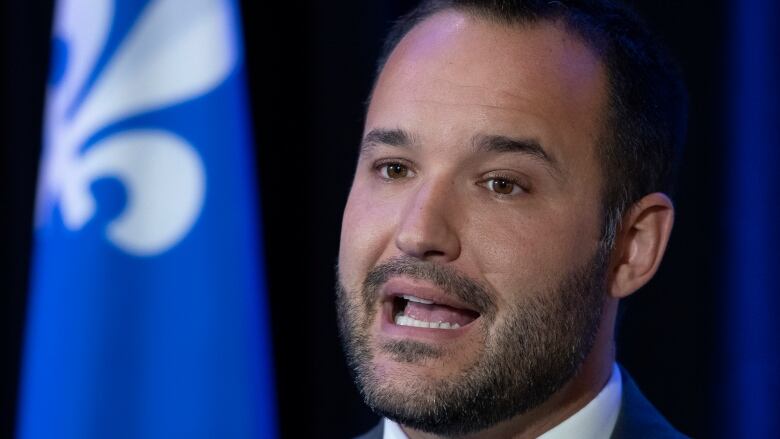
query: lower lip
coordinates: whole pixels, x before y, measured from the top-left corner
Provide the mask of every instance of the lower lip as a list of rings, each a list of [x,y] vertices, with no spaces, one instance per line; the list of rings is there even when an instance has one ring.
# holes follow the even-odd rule
[[[433,341],[444,341],[456,339],[465,335],[479,318],[464,326],[454,329],[425,328],[412,326],[403,326],[395,324],[394,319],[392,302],[384,302],[382,310],[382,317],[380,320],[380,331],[384,334],[394,338],[411,338],[428,340]]]

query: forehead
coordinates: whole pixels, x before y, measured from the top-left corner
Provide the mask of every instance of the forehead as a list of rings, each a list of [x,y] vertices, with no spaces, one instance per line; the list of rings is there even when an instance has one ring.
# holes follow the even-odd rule
[[[575,35],[569,32],[562,24],[546,21],[533,24],[513,25],[500,24],[455,11],[446,11],[435,14],[416,26],[401,40],[388,59],[377,81],[366,119],[366,131],[375,128],[406,128],[434,143],[438,140],[446,143],[476,131],[511,136],[532,137],[550,149],[579,149],[581,153],[592,152],[592,147],[600,133],[602,115],[606,100],[606,76],[600,59]],[[564,155],[566,151],[551,152]]]

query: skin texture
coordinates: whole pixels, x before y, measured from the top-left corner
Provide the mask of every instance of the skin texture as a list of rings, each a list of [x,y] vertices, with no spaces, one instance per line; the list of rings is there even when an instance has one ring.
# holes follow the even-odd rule
[[[488,339],[511,307],[530,298],[522,295],[551,294],[568,274],[592,260],[601,243],[601,191],[604,175],[595,146],[604,128],[602,119],[607,103],[607,77],[599,58],[561,24],[548,22],[519,26],[496,24],[452,10],[434,15],[414,28],[393,51],[377,82],[367,114],[363,145],[343,220],[338,273],[345,301],[351,304],[359,322],[367,327],[366,343],[372,353],[371,366],[385,386],[413,396],[419,384],[451,379],[477,362]],[[665,194],[648,194],[626,214],[615,247],[607,257],[603,306],[594,344],[573,377],[545,401],[529,411],[475,433],[469,437],[536,437],[556,425],[589,402],[608,380],[614,356],[613,331],[617,300],[634,292],[654,275],[665,249],[673,222],[673,207]],[[444,265],[486,287],[496,308],[494,319],[477,319],[468,330],[446,338],[430,332],[388,333],[382,326],[383,313],[379,304],[364,308],[361,293],[366,276],[375,266],[400,257]],[[441,355],[405,361],[379,348],[384,342],[415,341],[440,351]],[[487,135],[537,143],[547,159],[536,153],[474,146]],[[371,136],[370,133],[404,131],[406,139]],[[425,280],[406,279],[413,287],[431,287]],[[411,438],[434,436],[405,427]]]

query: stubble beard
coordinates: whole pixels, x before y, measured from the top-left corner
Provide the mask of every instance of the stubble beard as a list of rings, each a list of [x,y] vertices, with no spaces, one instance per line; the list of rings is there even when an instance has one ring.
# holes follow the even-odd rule
[[[337,305],[342,343],[355,380],[368,406],[375,412],[410,428],[445,436],[456,436],[477,432],[530,410],[546,401],[575,375],[592,348],[598,331],[605,299],[606,251],[600,248],[588,263],[564,276],[547,291],[516,291],[513,296],[518,298],[498,319],[494,296],[485,287],[445,266],[406,257],[396,258],[379,265],[369,272],[360,292],[346,290],[340,280],[337,284]],[[392,377],[380,375],[374,363],[376,348],[397,362],[418,365],[431,360],[445,361],[450,353],[440,347],[413,340],[385,342],[375,347],[370,336],[370,327],[377,313],[378,291],[386,279],[394,275],[402,275],[427,281],[481,310],[481,327],[490,329],[483,332],[482,352],[473,353],[474,362],[448,377],[435,380],[428,378]]]

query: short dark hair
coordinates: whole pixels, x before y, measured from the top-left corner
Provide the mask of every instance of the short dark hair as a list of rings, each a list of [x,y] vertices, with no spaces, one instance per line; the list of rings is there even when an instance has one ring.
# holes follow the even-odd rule
[[[396,22],[389,33],[378,64],[377,77],[393,49],[412,28],[434,14],[446,10],[456,10],[470,13],[476,17],[509,25],[561,21],[569,31],[580,37],[601,59],[607,69],[609,100],[605,124],[597,145],[603,158],[602,174],[605,182],[602,189],[604,217],[602,241],[608,248],[612,247],[623,216],[635,202],[651,192],[672,193],[675,172],[686,134],[688,101],[686,89],[678,66],[640,18],[626,6],[610,0],[424,0],[421,4]]]

